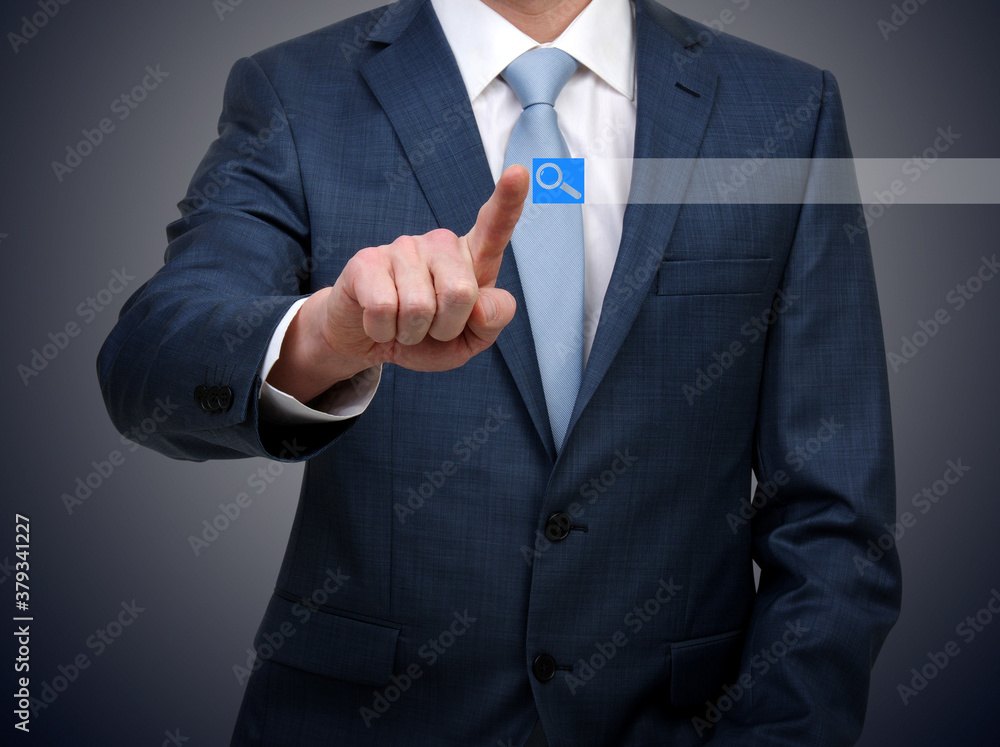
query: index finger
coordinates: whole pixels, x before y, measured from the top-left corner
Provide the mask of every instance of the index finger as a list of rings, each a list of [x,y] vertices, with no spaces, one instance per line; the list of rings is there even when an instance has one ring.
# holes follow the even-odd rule
[[[480,209],[476,223],[465,237],[471,254],[475,274],[480,287],[493,287],[500,268],[503,252],[510,239],[522,211],[529,187],[529,174],[523,166],[515,165],[508,168],[501,176],[491,197]]]

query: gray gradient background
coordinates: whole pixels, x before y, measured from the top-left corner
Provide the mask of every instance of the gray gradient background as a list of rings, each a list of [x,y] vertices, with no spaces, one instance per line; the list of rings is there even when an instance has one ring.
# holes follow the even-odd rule
[[[198,746],[226,744],[243,692],[231,668],[242,663],[274,582],[294,512],[301,467],[288,467],[214,543],[195,558],[186,539],[240,492],[264,461],[193,464],[169,460],[144,448],[136,451],[70,516],[59,497],[122,443],[105,414],[94,372],[96,354],[127,294],[121,294],[27,387],[16,372],[52,332],[75,320],[77,305],[106,285],[115,268],[137,276],[129,292],[162,264],[164,233],[196,165],[214,136],[226,74],[236,58],[380,4],[375,0],[245,0],[220,21],[210,0],[70,2],[16,55],[5,40],[36,2],[5,0],[0,13],[0,77],[3,117],[0,249],[5,267],[3,372],[5,412],[0,561],[13,555],[13,513],[28,513],[32,521],[32,681],[35,691],[81,652],[93,662],[34,722],[30,738],[13,732],[10,633],[3,634],[4,703],[0,743],[159,746],[174,729]],[[895,687],[955,635],[956,624],[983,607],[1000,578],[998,559],[1000,366],[998,355],[999,279],[988,285],[906,366],[891,376],[900,512],[920,489],[942,476],[947,460],[960,458],[973,469],[899,541],[905,575],[904,611],[875,666],[864,745],[995,744],[997,673],[1000,669],[1000,620],[993,622],[906,708]],[[875,24],[891,12],[890,1],[751,0],[745,11],[729,0],[673,0],[669,6],[704,23],[733,8],[730,32],[834,71],[842,86],[855,156],[908,158],[932,144],[937,128],[950,126],[963,135],[949,157],[999,157],[996,79],[1000,5],[984,0],[931,0],[886,42]],[[947,303],[946,293],[978,269],[980,255],[996,253],[1000,208],[988,207],[894,207],[871,231],[888,349]],[[146,65],[158,64],[171,76],[61,184],[49,165],[109,112],[110,101],[140,81]],[[86,647],[87,637],[114,619],[121,602],[134,599],[146,611],[99,657]],[[13,580],[0,582],[3,611],[12,610]]]

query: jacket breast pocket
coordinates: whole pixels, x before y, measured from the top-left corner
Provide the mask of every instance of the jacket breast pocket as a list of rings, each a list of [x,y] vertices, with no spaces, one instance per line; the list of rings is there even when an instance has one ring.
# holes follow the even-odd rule
[[[768,258],[753,259],[699,260],[668,260],[661,263],[654,287],[657,295],[666,296],[743,294],[758,294],[765,290],[771,269],[772,259]]]
[[[270,601],[254,641],[258,657],[327,677],[378,687],[386,683],[392,673],[399,628],[388,622],[378,622],[359,619],[299,603],[292,595],[276,592]]]

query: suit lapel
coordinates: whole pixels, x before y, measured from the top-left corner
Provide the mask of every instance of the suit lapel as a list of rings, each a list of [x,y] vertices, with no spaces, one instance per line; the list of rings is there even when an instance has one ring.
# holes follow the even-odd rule
[[[359,70],[388,117],[400,141],[423,192],[439,225],[462,235],[474,225],[480,207],[492,194],[494,183],[463,80],[430,3],[423,0],[403,0],[389,8],[369,35],[369,41],[389,44],[363,64]],[[554,460],[555,451],[523,296],[512,251],[508,245],[496,285],[514,294],[519,310],[496,343],[512,375],[546,449]]]
[[[632,172],[631,194],[655,188],[668,204],[629,204],[625,212],[621,244],[570,425],[571,429],[607,372],[636,318],[672,233],[711,112],[717,80],[717,71],[697,57],[697,33],[679,16],[650,0],[636,0],[636,25],[637,123],[634,154],[636,159],[688,159],[686,167],[680,168],[661,184],[654,183],[658,169],[644,171],[638,161]]]

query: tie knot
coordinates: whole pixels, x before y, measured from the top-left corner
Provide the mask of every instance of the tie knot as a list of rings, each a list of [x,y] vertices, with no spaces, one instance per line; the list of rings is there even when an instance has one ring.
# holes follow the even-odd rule
[[[535,104],[544,103],[552,107],[566,83],[579,66],[579,62],[567,53],[555,48],[537,48],[524,53],[517,58],[501,73],[501,77],[509,84],[525,109]]]

